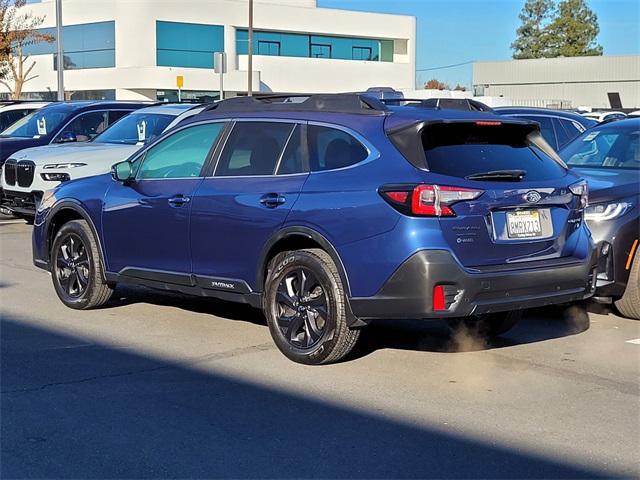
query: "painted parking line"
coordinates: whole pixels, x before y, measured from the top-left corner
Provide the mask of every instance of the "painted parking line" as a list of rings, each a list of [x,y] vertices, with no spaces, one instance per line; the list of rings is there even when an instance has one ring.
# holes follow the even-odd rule
[[[640,345],[640,338],[636,338],[638,339],[627,340],[626,343],[637,344],[635,345]]]

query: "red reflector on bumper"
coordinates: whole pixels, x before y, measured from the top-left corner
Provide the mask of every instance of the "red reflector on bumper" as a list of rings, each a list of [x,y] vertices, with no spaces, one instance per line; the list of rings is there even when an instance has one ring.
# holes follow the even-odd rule
[[[445,293],[444,286],[440,285],[434,287],[433,294],[433,299],[432,303],[433,311],[442,311],[446,310],[445,299]]]

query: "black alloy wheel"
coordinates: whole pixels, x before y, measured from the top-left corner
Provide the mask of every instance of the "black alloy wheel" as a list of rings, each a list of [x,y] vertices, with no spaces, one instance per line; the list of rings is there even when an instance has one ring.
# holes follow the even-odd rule
[[[99,245],[97,238],[87,221],[83,220],[72,220],[62,225],[55,235],[50,253],[50,266],[54,288],[61,301],[67,306],[74,309],[83,310],[99,307],[108,301],[113,291],[114,285],[107,283],[103,270]]]
[[[278,312],[277,317],[277,324],[286,340],[293,346],[300,349],[310,349],[316,346],[324,335],[328,317],[328,300],[325,289],[312,271],[304,267],[299,267],[285,274],[278,285],[276,299]]]
[[[70,298],[75,299],[81,297],[88,287],[91,269],[87,248],[81,238],[76,233],[68,233],[59,243],[56,253],[55,264],[55,274],[60,285],[64,291]]]

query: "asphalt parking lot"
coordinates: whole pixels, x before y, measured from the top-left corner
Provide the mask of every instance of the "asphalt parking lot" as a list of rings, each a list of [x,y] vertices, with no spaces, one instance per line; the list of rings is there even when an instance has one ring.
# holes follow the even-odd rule
[[[1,478],[352,477],[471,477],[534,478],[639,477],[640,440],[640,323],[607,312],[587,314],[578,307],[567,313],[557,309],[533,311],[510,333],[490,344],[468,335],[451,336],[445,326],[436,322],[387,322],[369,327],[357,352],[346,363],[309,368],[290,362],[275,349],[259,311],[210,299],[194,299],[142,289],[120,289],[106,308],[87,312],[70,311],[57,300],[47,274],[31,265],[30,226],[1,220],[0,224],[1,400]]]

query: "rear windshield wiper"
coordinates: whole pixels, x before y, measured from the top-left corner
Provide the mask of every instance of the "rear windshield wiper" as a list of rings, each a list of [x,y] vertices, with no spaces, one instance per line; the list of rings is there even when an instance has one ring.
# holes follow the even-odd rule
[[[469,175],[465,177],[465,179],[472,180],[486,180],[509,181],[521,181],[526,176],[527,172],[524,170],[495,170],[497,171],[482,172]]]

